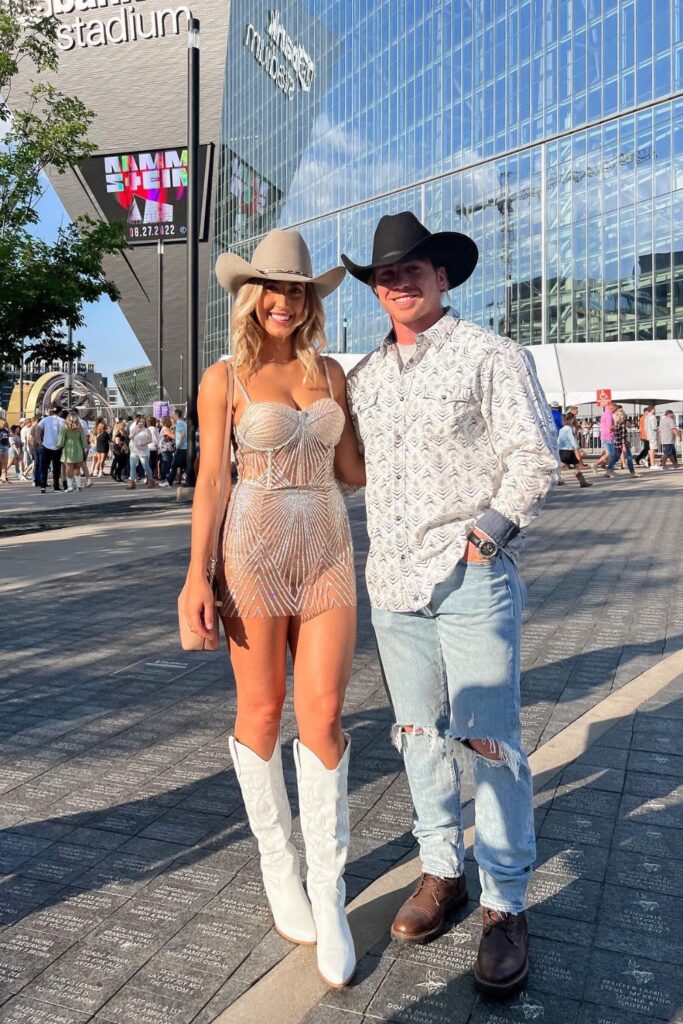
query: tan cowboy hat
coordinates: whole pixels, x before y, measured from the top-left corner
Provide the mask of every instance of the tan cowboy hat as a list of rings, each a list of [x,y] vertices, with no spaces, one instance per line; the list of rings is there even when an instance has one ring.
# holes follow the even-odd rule
[[[227,291],[235,295],[241,286],[250,281],[269,281],[307,283],[313,284],[321,298],[331,293],[340,285],[345,273],[344,267],[335,267],[314,278],[309,250],[301,234],[294,230],[273,229],[257,246],[249,262],[233,253],[221,253],[216,262],[215,271],[218,282]]]

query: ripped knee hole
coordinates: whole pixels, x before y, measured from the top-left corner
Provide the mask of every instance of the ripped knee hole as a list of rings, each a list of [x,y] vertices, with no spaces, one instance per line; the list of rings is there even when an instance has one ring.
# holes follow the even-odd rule
[[[486,739],[461,739],[460,742],[470,749],[484,757],[493,760],[502,760],[502,755],[500,746],[497,741]],[[399,727],[401,732],[408,735],[423,735],[428,732],[424,728],[411,725],[407,725]]]

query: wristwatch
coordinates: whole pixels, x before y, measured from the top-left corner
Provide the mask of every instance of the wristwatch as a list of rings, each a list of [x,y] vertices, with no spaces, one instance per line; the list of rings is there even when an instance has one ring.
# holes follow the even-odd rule
[[[471,543],[476,547],[484,558],[491,559],[495,558],[498,554],[500,550],[500,546],[490,539],[484,539],[474,534],[470,534],[468,538]]]

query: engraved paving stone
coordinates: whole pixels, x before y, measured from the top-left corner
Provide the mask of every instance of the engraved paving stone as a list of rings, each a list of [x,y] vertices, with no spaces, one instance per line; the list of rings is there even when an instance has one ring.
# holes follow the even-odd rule
[[[612,820],[594,815],[570,813],[565,813],[551,809],[546,816],[540,831],[540,836],[560,840],[590,845],[606,846],[610,845],[614,825]]]
[[[633,853],[629,851],[617,850],[611,854],[608,867],[608,875],[611,882],[627,887],[651,890],[675,896],[681,894],[681,867],[680,862],[657,857],[652,854]]]
[[[470,1018],[470,1024],[521,1024],[539,1021],[543,1024],[576,1024],[579,1011],[579,1003],[565,998],[561,999],[544,992],[532,991],[525,989],[505,1003],[491,1001],[481,997],[474,1009]]]
[[[596,945],[617,951],[632,952],[650,959],[683,964],[683,936],[679,924],[683,917],[683,899],[644,890],[622,889],[614,885],[606,885],[598,917]]]
[[[574,877],[536,871],[532,879],[527,898],[529,907],[534,907],[537,911],[591,922],[595,920],[601,889],[599,884]]]
[[[585,994],[585,1001],[613,1007],[633,1015],[644,1014],[662,1018],[671,1024],[683,1024],[683,981],[680,968],[627,954],[615,954],[595,950],[589,963]]]
[[[617,850],[630,851],[679,860],[683,860],[683,831],[671,828],[628,822],[616,826],[613,836],[613,848]]]
[[[448,971],[399,959],[393,962],[384,980],[368,1006],[366,1012],[370,1020],[390,1021],[394,1024],[440,1024],[444,1021],[454,1024],[465,1024],[477,997],[473,979],[469,973],[450,978]]]
[[[56,1006],[37,1002],[21,995],[16,997],[0,1008],[0,1024],[83,1024],[90,1019],[90,1015]]]
[[[541,869],[547,873],[570,875],[599,882],[604,879],[608,856],[607,848],[573,843],[564,843],[547,839],[538,839],[536,869]]]

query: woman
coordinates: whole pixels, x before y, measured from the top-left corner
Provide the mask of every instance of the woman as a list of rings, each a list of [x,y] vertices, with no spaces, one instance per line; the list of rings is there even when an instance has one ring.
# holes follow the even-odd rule
[[[72,492],[81,490],[80,464],[86,459],[87,446],[85,436],[79,418],[74,412],[70,412],[66,417],[64,424],[60,429],[57,443],[61,451],[61,462],[65,468],[66,480],[65,489]]]
[[[175,433],[172,421],[170,416],[163,416],[160,421],[159,439],[160,477],[160,486],[165,487],[170,487],[167,479],[173,460],[173,456],[175,452]]]
[[[14,466],[16,478],[25,479],[24,471],[23,444],[21,438],[19,424],[10,426],[10,448],[9,446],[7,469],[8,473]]]
[[[593,486],[586,479],[582,471],[586,467],[583,461],[583,454],[577,440],[575,431],[576,427],[576,421],[574,415],[566,412],[563,417],[563,425],[558,434],[558,445],[561,465],[569,467],[576,470],[576,477],[581,488]]]
[[[636,473],[628,436],[627,416],[622,408],[617,408],[614,413],[614,442],[616,453],[621,459],[626,461],[631,480],[637,478],[641,475]]]
[[[146,425],[150,433],[151,437],[149,448],[149,461],[153,479],[158,479],[159,457],[159,445],[160,433],[157,424],[157,419],[153,416],[149,416],[146,422]]]
[[[6,419],[0,417],[0,482],[8,482],[7,472],[11,437],[8,423]]]
[[[111,436],[103,419],[99,418],[97,421],[94,432],[95,454],[95,458],[93,466],[92,475],[102,477],[104,468],[109,452],[109,448],[111,440]]]
[[[146,478],[145,487],[155,487],[150,467],[149,448],[152,438],[151,433],[147,427],[144,416],[137,415],[130,429],[129,439],[130,455],[130,476],[127,489],[136,489],[136,479],[138,463],[141,465]]]
[[[347,784],[350,738],[341,731],[341,712],[354,650],[356,622],[355,574],[348,517],[333,474],[349,484],[364,484],[364,470],[346,405],[344,373],[339,365],[318,355],[324,345],[322,297],[338,288],[345,271],[337,267],[313,279],[309,252],[299,232],[274,230],[258,245],[250,263],[230,254],[221,254],[216,265],[217,280],[236,297],[232,315],[232,342],[235,382],[233,410],[226,409],[226,367],[222,361],[206,370],[198,399],[202,454],[193,507],[192,546],[185,613],[192,630],[207,637],[215,612],[206,572],[222,469],[229,471],[230,453],[223,451],[225,417],[232,416],[240,475],[224,521],[221,563],[218,568],[219,596],[237,690],[237,716],[230,748],[252,831],[258,839],[264,883],[278,931],[293,942],[316,943],[319,974],[332,986],[345,986],[355,971],[355,952],[344,909],[345,888],[342,876],[349,843]],[[294,707],[300,739],[294,741],[302,829],[308,864],[308,900],[301,884],[297,853],[290,841],[291,815],[282,772],[280,733],[288,646],[294,663]]]

